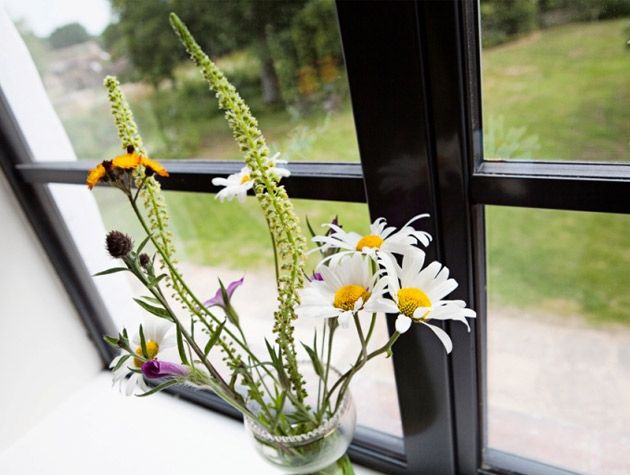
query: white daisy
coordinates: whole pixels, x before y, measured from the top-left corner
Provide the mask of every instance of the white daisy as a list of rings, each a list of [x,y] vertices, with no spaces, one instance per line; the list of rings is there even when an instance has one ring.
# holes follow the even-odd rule
[[[426,214],[421,214],[410,219],[398,232],[394,226],[388,226],[385,218],[378,218],[370,225],[370,233],[363,236],[355,232],[346,232],[339,226],[335,224],[325,224],[333,231],[330,235],[316,236],[312,240],[319,244],[322,252],[332,249],[341,249],[341,251],[333,256],[335,260],[349,253],[360,252],[375,258],[378,250],[390,254],[405,254],[419,242],[426,247],[431,242],[431,236],[426,232],[416,230],[410,225],[418,220],[430,216]]]
[[[276,153],[271,157],[269,159],[271,166],[270,172],[277,176],[279,178],[286,177],[290,176],[290,171],[286,168],[277,166],[280,165],[284,165],[288,164],[288,161],[279,159],[280,153]]]
[[[318,270],[321,280],[314,279],[304,288],[300,291],[301,303],[295,310],[299,318],[338,318],[341,325],[347,327],[353,315],[364,310],[368,311],[374,301],[382,296],[385,283],[382,279],[377,282],[378,275],[371,272],[371,262],[359,254],[355,254],[341,261],[335,266],[320,266]]]
[[[144,362],[138,358],[129,357],[116,369],[115,369],[121,359],[129,354],[125,352],[115,357],[111,363],[113,385],[118,385],[121,392],[128,396],[133,395],[137,388],[141,393],[146,392],[149,388],[144,379],[142,373],[134,370],[139,370]],[[155,359],[159,353],[170,347],[174,346],[173,336],[168,334],[172,326],[168,324],[157,324],[154,322],[143,323],[143,331],[145,338],[147,352],[150,359]],[[135,350],[136,354],[142,355],[142,349],[138,332],[130,341],[131,348]]]
[[[254,182],[251,175],[251,169],[245,165],[238,173],[232,174],[225,178],[216,177],[212,179],[212,184],[216,186],[224,186],[224,188],[217,193],[216,198],[222,201],[226,200],[231,201],[235,196],[241,203],[244,202],[248,191],[253,188]],[[268,159],[270,166],[269,171],[279,179],[290,176],[290,170],[277,166],[280,164],[287,164],[287,161],[278,159],[280,154],[277,153]]]
[[[430,328],[442,342],[449,354],[452,349],[452,343],[447,333],[439,327],[426,323],[430,320],[456,320],[464,323],[470,331],[466,317],[473,318],[477,315],[473,310],[466,308],[465,302],[458,300],[443,300],[445,296],[452,292],[458,285],[456,281],[449,277],[449,270],[438,262],[433,262],[423,269],[425,254],[420,249],[415,249],[403,256],[402,266],[398,265],[394,259],[384,254],[379,255],[379,261],[384,266],[383,279],[387,281],[387,291],[392,298],[380,299],[373,305],[377,311],[388,313],[398,314],[396,322],[396,330],[401,333],[408,330],[412,322],[420,323]]]
[[[254,183],[251,177],[251,170],[247,167],[243,167],[238,173],[232,174],[225,178],[216,177],[212,179],[212,184],[216,186],[224,186],[224,188],[217,193],[216,198],[222,201],[226,200],[230,201],[236,196],[240,203],[244,202],[248,191],[252,188]]]

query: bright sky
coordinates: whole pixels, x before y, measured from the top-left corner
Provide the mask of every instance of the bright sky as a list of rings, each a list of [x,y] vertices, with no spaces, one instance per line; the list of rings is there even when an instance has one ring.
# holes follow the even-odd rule
[[[15,21],[24,20],[32,31],[38,36],[42,37],[47,36],[56,28],[65,24],[75,22],[82,24],[90,34],[100,34],[110,21],[111,15],[109,0],[0,0],[0,6],[4,7],[11,19]]]

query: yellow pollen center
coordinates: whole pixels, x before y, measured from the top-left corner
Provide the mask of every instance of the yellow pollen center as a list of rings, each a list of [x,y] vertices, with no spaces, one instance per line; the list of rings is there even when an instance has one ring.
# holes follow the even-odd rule
[[[400,312],[409,317],[412,318],[416,309],[420,307],[431,307],[432,303],[428,296],[421,290],[417,288],[401,288],[398,292],[398,305]],[[420,318],[424,318],[429,313],[428,311]]]
[[[243,175],[243,178],[242,176],[240,184],[243,184],[248,182],[251,181],[251,178],[249,174],[245,174],[247,175]]]
[[[365,247],[376,249],[380,248],[384,241],[380,236],[376,235],[366,235],[357,242],[356,249],[357,251],[361,251]]]
[[[370,294],[364,287],[358,285],[350,284],[340,288],[335,292],[333,305],[337,308],[341,309],[345,311],[353,310],[355,304],[359,298],[362,298],[364,302],[369,298]]]
[[[152,340],[148,340],[145,344],[148,358],[150,360],[156,357],[159,351],[159,347],[158,343],[157,343]],[[140,368],[144,362],[138,358],[134,358],[134,363],[137,368]],[[143,356],[142,347],[138,346],[135,351],[138,356]]]

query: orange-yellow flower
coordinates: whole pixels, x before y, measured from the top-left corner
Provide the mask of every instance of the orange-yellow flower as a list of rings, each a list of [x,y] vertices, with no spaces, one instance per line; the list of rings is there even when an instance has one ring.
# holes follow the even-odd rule
[[[127,153],[122,155],[116,156],[112,161],[112,165],[114,168],[127,169],[135,169],[140,165],[141,161],[141,155],[134,153]]]
[[[86,182],[90,190],[106,175],[106,170],[102,163],[99,163],[96,167],[90,170]]]
[[[104,161],[89,171],[87,180],[88,187],[91,189],[104,178],[108,176],[108,172],[118,170],[123,170],[130,171],[135,170],[138,166],[142,165],[156,174],[164,177],[169,176],[168,170],[158,162],[132,151],[125,154],[117,156],[110,161]],[[118,174],[114,174],[114,179],[117,179]]]
[[[169,176],[169,174],[165,167],[158,162],[147,157],[141,156],[141,164],[147,168],[153,171],[157,175],[165,177]]]

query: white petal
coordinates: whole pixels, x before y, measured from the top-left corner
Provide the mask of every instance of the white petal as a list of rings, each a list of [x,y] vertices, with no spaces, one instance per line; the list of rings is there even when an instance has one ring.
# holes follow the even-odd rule
[[[448,354],[452,353],[451,352],[453,347],[452,342],[449,336],[445,331],[440,328],[421,321],[420,322],[431,329],[434,333],[440,340],[444,346]]]
[[[432,301],[436,301],[440,300],[444,297],[449,294],[458,287],[458,283],[453,279],[449,279],[444,282],[439,284],[426,293]]]
[[[227,186],[229,183],[227,179],[218,177],[216,177],[212,179],[212,184],[215,186]]]
[[[395,324],[395,328],[397,332],[401,333],[401,334],[406,332],[410,327],[412,323],[412,319],[402,314],[399,314],[396,320]]]
[[[349,327],[352,316],[353,315],[351,311],[346,311],[339,314],[339,322],[340,324],[344,329]]]
[[[375,298],[377,299],[369,299],[364,308],[365,311],[373,313],[398,313],[399,309],[395,302],[389,299]]]
[[[311,318],[316,319],[320,319],[331,318],[336,316],[336,312],[331,309],[331,306],[327,306],[321,305],[323,306],[301,307],[296,308],[296,313],[298,318],[305,319]]]
[[[397,294],[400,289],[398,276],[396,270],[392,257],[385,253],[379,253],[378,255],[380,263],[385,269],[385,273],[384,277],[387,281],[387,287],[390,294],[396,298],[397,298]]]

